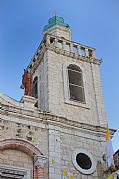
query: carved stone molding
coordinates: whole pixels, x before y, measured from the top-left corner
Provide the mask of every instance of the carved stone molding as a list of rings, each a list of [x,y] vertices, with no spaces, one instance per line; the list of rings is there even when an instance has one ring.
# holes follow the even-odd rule
[[[0,140],[0,150],[11,149],[17,149],[23,151],[33,157],[34,155],[39,156],[45,157],[44,156],[44,154],[35,146],[30,142],[26,140],[15,138],[6,138],[8,139]]]
[[[34,156],[34,164],[36,168],[36,174],[38,179],[44,179],[44,167],[46,162],[46,158],[42,156]]]
[[[39,167],[44,167],[44,166],[46,163],[46,157],[42,156],[36,156],[35,154],[34,159],[34,163],[36,167],[41,166]]]

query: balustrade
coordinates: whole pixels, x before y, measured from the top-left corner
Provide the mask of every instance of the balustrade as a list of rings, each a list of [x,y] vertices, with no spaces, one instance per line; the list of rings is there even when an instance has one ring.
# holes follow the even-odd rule
[[[90,47],[73,42],[61,37],[57,37],[51,34],[46,34],[43,39],[40,45],[39,46],[37,51],[30,64],[29,63],[29,68],[34,67],[34,69],[36,68],[38,63],[38,59],[41,59],[46,47],[50,47],[54,49],[53,50],[57,51],[57,53],[60,53],[65,55],[68,56],[72,57],[77,58],[83,57],[82,60],[86,60],[87,62],[88,58],[95,60],[93,61],[96,62],[95,59],[96,61],[96,56],[95,51],[96,53],[95,49]],[[101,60],[97,60],[97,63],[101,64]],[[37,57],[41,56],[40,57],[40,58]],[[58,48],[55,48],[56,47]]]
[[[70,53],[69,54],[73,57],[74,56],[78,58],[78,56],[87,57],[93,58],[94,59],[96,58],[95,49],[90,47],[73,42],[70,41],[66,39],[58,37],[56,37],[50,34],[47,34],[44,38],[39,47],[37,51],[37,53],[34,57],[33,62],[38,58],[38,54],[41,53],[42,49],[44,49],[45,46],[49,46],[56,47],[67,52],[66,54]]]
[[[73,43],[65,39],[62,39],[57,37],[57,38],[51,35],[47,35],[49,36],[46,36],[46,45],[54,45],[52,46],[58,47],[63,50],[68,51],[77,55],[88,57],[96,58],[95,55],[95,49],[94,49],[90,47],[85,46],[80,44],[80,45],[76,43]]]

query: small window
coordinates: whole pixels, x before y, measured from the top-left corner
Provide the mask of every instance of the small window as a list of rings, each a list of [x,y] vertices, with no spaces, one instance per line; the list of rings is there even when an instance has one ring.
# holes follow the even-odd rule
[[[30,179],[30,170],[29,170],[22,168],[10,166],[0,166],[0,179],[13,179],[11,178],[18,179],[26,179],[24,178]]]
[[[79,101],[81,102],[85,102],[84,90],[83,81],[82,71],[79,66],[73,65],[72,64],[68,66],[68,73],[69,81],[69,85],[70,99],[73,100]]]
[[[1,175],[1,179],[14,179],[12,178],[17,179],[24,179],[24,176],[23,175],[19,175],[6,173],[2,173]]]
[[[36,98],[38,98],[38,77],[35,77],[33,81],[33,87],[32,96]]]
[[[85,149],[81,148],[77,149],[76,148],[72,154],[72,161],[76,169],[80,172],[84,174],[87,174],[88,175],[92,173],[96,170],[96,162],[94,157],[90,152]]]
[[[76,161],[79,166],[83,169],[87,170],[91,168],[92,164],[91,160],[88,155],[87,155],[84,153],[78,153],[76,157]]]

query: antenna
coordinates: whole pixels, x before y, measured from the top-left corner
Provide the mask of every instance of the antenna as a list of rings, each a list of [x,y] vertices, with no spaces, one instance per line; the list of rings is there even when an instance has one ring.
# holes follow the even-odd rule
[[[57,9],[54,9],[53,11],[53,15],[56,16],[57,16],[58,12]]]

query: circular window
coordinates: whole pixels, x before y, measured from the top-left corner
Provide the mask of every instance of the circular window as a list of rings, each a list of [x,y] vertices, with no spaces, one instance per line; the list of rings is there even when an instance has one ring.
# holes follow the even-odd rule
[[[77,170],[84,174],[89,174],[93,173],[96,169],[96,162],[92,154],[88,151],[84,149],[80,148],[81,149],[77,149],[73,152],[72,156],[72,160],[74,165]]]
[[[92,163],[89,157],[87,157],[89,156],[83,153],[78,153],[76,157],[76,160],[78,164],[82,169],[86,169],[86,170],[91,168],[92,164]]]

